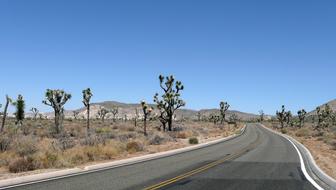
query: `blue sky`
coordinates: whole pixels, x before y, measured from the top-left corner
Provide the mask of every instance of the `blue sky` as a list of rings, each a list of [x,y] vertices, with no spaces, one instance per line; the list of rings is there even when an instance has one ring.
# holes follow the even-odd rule
[[[5,94],[15,97],[20,93],[26,98],[27,108],[34,106],[44,111],[51,110],[41,103],[46,88],[62,88],[74,96],[65,107],[71,109],[81,107],[81,90],[90,86],[94,94],[93,101],[115,100],[125,102],[138,102],[143,99],[151,101],[155,92],[159,91],[158,74],[173,74],[186,86],[183,96],[187,103],[187,108],[197,109],[218,107],[219,100],[227,100],[235,110],[256,113],[261,109],[272,115],[283,104],[294,111],[303,108],[310,110],[323,103],[336,97],[335,79],[336,63],[336,1],[285,0],[281,1],[263,0],[202,1],[194,0],[111,1],[59,0],[51,1],[1,0],[0,5],[0,70],[2,81],[0,87],[0,102],[3,103]]]

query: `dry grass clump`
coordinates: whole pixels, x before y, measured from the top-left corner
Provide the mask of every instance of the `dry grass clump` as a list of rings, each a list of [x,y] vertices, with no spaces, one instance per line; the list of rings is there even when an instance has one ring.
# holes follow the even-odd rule
[[[311,130],[307,128],[302,128],[298,130],[297,130],[295,134],[297,137],[307,137],[311,136]]]
[[[132,142],[128,142],[126,146],[126,150],[131,153],[138,152],[144,150],[144,147],[142,143],[137,141],[130,141]]]
[[[26,120],[24,129],[19,129],[15,126],[13,118],[9,118],[5,133],[0,135],[0,167],[14,173],[23,172],[37,169],[66,168],[85,164],[92,162],[115,159],[119,159],[141,151],[148,151],[157,152],[179,147],[187,146],[190,142],[183,139],[191,139],[190,143],[196,143],[196,140],[191,140],[196,138],[198,144],[198,138],[204,139],[208,137],[233,134],[226,129],[221,130],[218,126],[207,122],[198,123],[193,121],[177,122],[173,131],[160,131],[160,121],[152,121],[148,122],[148,136],[144,136],[143,131],[143,125],[142,121],[138,121],[138,126],[134,128],[134,121],[129,121],[125,122],[108,120],[104,122],[96,120],[91,121],[90,135],[88,137],[85,130],[86,120],[64,120],[64,132],[60,134],[53,134],[53,120]]]

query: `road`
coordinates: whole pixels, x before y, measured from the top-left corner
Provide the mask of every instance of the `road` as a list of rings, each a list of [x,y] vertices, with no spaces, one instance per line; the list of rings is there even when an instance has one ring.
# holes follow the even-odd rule
[[[245,133],[234,139],[207,147],[167,157],[135,164],[112,169],[65,178],[12,188],[13,189],[40,190],[40,189],[55,190],[60,190],[67,189],[76,190],[93,189],[97,190],[104,189],[145,189],[149,190],[160,189],[205,189],[209,190],[214,189],[287,189],[315,189],[305,177],[301,171],[299,157],[293,145],[287,140],[255,124],[248,124]]]

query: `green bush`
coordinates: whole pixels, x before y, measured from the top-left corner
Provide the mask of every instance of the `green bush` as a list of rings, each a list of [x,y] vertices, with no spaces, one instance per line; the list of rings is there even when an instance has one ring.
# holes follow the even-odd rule
[[[281,133],[286,134],[287,134],[287,129],[283,128],[281,129]]]
[[[199,143],[197,138],[195,137],[191,137],[193,138],[189,138],[189,144],[198,144]]]

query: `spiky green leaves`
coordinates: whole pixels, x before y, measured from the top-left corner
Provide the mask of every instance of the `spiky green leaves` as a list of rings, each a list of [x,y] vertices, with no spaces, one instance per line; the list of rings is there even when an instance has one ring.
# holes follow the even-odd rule
[[[41,102],[52,107],[55,109],[56,108],[62,108],[65,103],[70,99],[71,99],[71,94],[69,94],[62,90],[56,89],[57,90],[47,89],[46,94],[45,92],[45,97],[46,99]]]
[[[19,94],[17,100],[12,104],[15,106],[16,110],[17,111],[13,114],[15,114],[16,122],[18,123],[22,123],[22,120],[23,122],[25,116],[24,112],[25,106],[25,101],[23,100],[23,96]]]
[[[93,95],[90,88],[88,88],[82,91],[83,97],[83,101],[82,101],[85,107],[87,107],[91,104],[90,103],[91,98]]]

